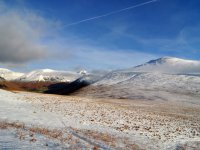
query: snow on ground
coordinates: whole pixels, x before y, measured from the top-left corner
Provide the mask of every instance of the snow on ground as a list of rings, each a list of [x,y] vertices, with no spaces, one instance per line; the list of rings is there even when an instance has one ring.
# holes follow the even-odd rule
[[[48,141],[51,146],[53,142],[53,148],[46,146],[51,149],[62,148],[64,145],[64,148],[77,149],[92,149],[96,147],[100,149],[112,149],[125,147],[129,149],[135,148],[139,149],[134,143],[133,141],[128,141],[124,138],[118,138],[118,136],[113,136],[105,132],[98,133],[95,129],[99,126],[91,126],[87,124],[80,123],[80,119],[78,117],[79,114],[75,115],[76,111],[72,104],[70,108],[64,108],[56,105],[56,101],[52,102],[51,100],[58,99],[62,100],[64,97],[57,97],[52,95],[46,95],[31,93],[16,93],[0,90],[0,128],[2,124],[11,123],[22,123],[28,127],[16,130],[14,127],[0,129],[0,148],[4,147],[5,149],[14,148],[25,149],[30,146],[30,148],[36,149],[40,149],[44,147]],[[52,130],[56,129],[62,131],[63,137],[60,140],[56,139],[52,140],[47,138],[42,134],[40,134],[44,132],[35,133],[34,138],[30,136],[30,127],[35,128],[40,131],[44,129],[43,128]],[[62,109],[66,110],[75,111],[72,117],[68,116],[68,117],[58,111],[53,113],[50,109],[55,107],[59,110]],[[44,103],[39,100],[51,101],[48,109],[43,107]],[[18,132],[23,132],[21,133],[26,137],[19,142]],[[99,131],[104,131],[104,128],[99,127]],[[63,142],[67,137],[67,139],[63,144]],[[35,101],[37,103],[31,103]],[[63,136],[67,136],[65,139]],[[36,141],[32,140],[36,138]],[[32,143],[29,146],[28,143]],[[44,96],[45,99],[41,98]]]
[[[16,93],[0,90],[0,120],[3,121],[24,123],[27,126],[61,130],[69,139],[70,135],[74,139],[65,141],[65,147],[88,149],[93,149],[97,144],[100,149],[148,149],[152,150],[161,149],[175,149],[179,146],[191,147],[190,141],[196,143],[192,146],[199,149],[200,134],[200,130],[199,126],[200,122],[200,105],[196,103],[176,101],[153,101],[106,99],[95,99],[72,96],[64,96],[41,94],[36,93],[20,92]],[[38,141],[31,142],[29,128],[22,129],[20,130],[26,138],[20,141],[17,137],[19,130],[14,128],[9,129],[0,130],[0,146],[4,145],[4,147],[16,145],[16,148],[22,145],[25,147],[29,146],[28,143],[32,143],[29,147],[35,149],[35,145],[39,149],[45,147],[44,145],[53,145],[52,149],[61,148],[63,144],[62,140],[48,138],[42,134],[34,133],[34,137]],[[1,136],[5,135],[5,139]]]
[[[33,93],[19,93],[24,96],[24,100],[32,104],[36,107],[41,107],[42,110],[52,112],[56,114],[64,115],[65,120],[69,120],[71,121],[65,122],[66,126],[72,126],[79,129],[87,129],[96,131],[101,132],[105,132],[116,137],[125,137],[145,149],[164,149],[174,145],[180,142],[193,140],[200,141],[200,132],[199,128],[200,120],[199,113],[200,115],[200,105],[196,103],[176,101],[152,101],[130,100],[104,99],[84,98],[72,96],[73,97],[61,96],[36,94],[30,95]]]
[[[31,140],[33,139],[29,134],[24,131],[23,132],[18,130],[18,131],[14,129],[10,129],[8,130],[0,130],[0,148],[3,149],[8,150],[6,149],[14,150],[18,149],[25,150],[32,149],[36,150],[47,149],[51,148],[52,149],[59,149],[60,147],[60,143],[57,141],[55,141],[44,136],[39,134],[34,137],[34,139],[38,139],[35,141]],[[20,139],[20,135],[18,134],[24,134],[22,135],[24,139],[25,140]],[[26,141],[25,139],[26,137]]]
[[[57,119],[59,117],[55,114],[51,114],[47,112],[41,112],[41,111],[22,101],[21,100],[22,97],[16,93],[0,90],[0,104],[1,102],[0,109],[0,118],[1,120],[5,120],[18,121],[30,124],[45,125],[51,127],[55,127],[55,126],[59,127],[63,127],[62,123]]]

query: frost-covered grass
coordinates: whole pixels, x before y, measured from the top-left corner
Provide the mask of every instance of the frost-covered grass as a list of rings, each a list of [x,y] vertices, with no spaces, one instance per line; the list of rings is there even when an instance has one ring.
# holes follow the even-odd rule
[[[27,149],[27,147],[34,149],[42,149],[46,147],[45,145],[51,145],[51,147],[47,146],[48,148],[55,149],[59,149],[63,147],[73,149],[111,149],[127,147],[138,147],[132,142],[127,142],[127,140],[121,140],[121,137],[111,135],[108,131],[103,132],[99,132],[87,125],[80,124],[78,118],[75,117],[70,119],[63,114],[57,112],[53,112],[48,109],[43,109],[43,102],[36,101],[41,96],[45,96],[46,102],[50,100],[56,98],[52,95],[47,95],[32,93],[16,93],[0,90],[0,140],[1,147],[15,149]],[[50,103],[55,107],[54,103]],[[61,99],[64,97],[58,97]],[[35,103],[31,103],[34,101]]]
[[[129,142],[128,139],[123,139],[117,138],[105,133],[101,133],[90,130],[80,130],[73,128],[66,127],[61,129],[49,129],[31,125],[26,126],[24,123],[14,122],[9,122],[1,120],[0,123],[0,148],[3,149],[89,149],[93,150],[106,149],[119,149],[124,148],[136,150],[136,149],[140,149],[137,145]]]
[[[27,146],[27,143],[39,143],[35,145],[39,150],[45,143],[56,143],[57,147],[53,147],[53,149],[63,146],[62,142],[67,146],[75,148],[91,149],[95,148],[102,149],[157,149],[166,149],[175,145],[180,144],[184,145],[185,142],[192,141],[200,142],[200,130],[199,126],[200,122],[200,105],[192,100],[181,102],[183,101],[162,101],[156,100],[152,101],[109,99],[111,98],[104,99],[70,96],[49,95],[45,94],[22,92],[11,92],[0,90],[0,134],[2,142],[12,142]],[[31,139],[30,133],[34,133],[35,137]],[[65,141],[64,138],[71,138]],[[19,130],[21,133],[17,134]],[[5,134],[6,138],[3,137]],[[3,122],[5,120],[8,122]]]
[[[84,98],[73,96],[67,97],[65,96],[34,94],[34,97],[27,93],[21,93],[25,98],[24,100],[31,103],[36,107],[40,107],[46,112],[50,111],[57,114],[64,115],[63,118],[71,122],[65,122],[67,126],[71,126],[75,127],[79,129],[90,129],[95,130],[99,132],[107,132],[115,136],[121,136],[126,137],[146,149],[163,149],[169,146],[174,144],[179,141],[189,141],[195,139],[200,141],[200,129],[199,131],[200,118],[199,116],[200,112],[199,105],[192,101],[173,101],[152,101],[130,100],[122,99],[124,100],[110,99]]]
[[[57,129],[48,129],[40,127],[28,126],[15,122],[11,123],[3,121],[1,121],[0,132],[0,148],[3,149],[55,149],[92,149],[98,145],[96,145],[88,144],[88,143],[82,140],[81,140],[77,137],[73,136],[73,134],[69,133],[69,131],[65,129],[61,130]]]

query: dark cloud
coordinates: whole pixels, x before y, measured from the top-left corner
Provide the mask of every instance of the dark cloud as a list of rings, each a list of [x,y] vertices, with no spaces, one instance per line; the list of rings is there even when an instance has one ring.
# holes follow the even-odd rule
[[[20,24],[18,24],[16,25],[15,21],[11,20],[11,21],[4,20],[3,23],[1,18],[0,21],[0,62],[5,63],[25,63],[29,61],[39,59],[44,57],[45,55],[45,47],[41,45],[34,41],[33,36],[32,38],[30,34],[28,35],[27,36],[26,25]]]
[[[28,62],[35,60],[42,59],[48,56],[49,51],[48,50],[47,46],[41,43],[42,39],[46,35],[45,31],[48,26],[50,22],[47,21],[43,18],[37,15],[32,12],[28,12],[28,11],[25,13],[19,10],[10,10],[4,6],[0,11],[1,12],[0,17],[0,63],[9,64],[25,64]]]

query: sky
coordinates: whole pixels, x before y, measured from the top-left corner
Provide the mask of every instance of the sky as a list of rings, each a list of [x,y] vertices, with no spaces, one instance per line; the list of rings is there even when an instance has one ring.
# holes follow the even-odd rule
[[[81,69],[92,70],[108,70],[126,68],[132,67],[153,59],[166,56],[176,57],[185,59],[200,60],[200,1],[196,0],[126,0],[42,0],[38,1],[34,0],[0,0],[0,67],[5,68],[22,71],[27,71],[35,69],[49,68],[59,70],[77,70]]]

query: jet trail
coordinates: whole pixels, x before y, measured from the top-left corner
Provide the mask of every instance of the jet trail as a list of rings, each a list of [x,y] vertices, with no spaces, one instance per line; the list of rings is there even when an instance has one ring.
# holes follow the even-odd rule
[[[101,15],[97,16],[82,20],[72,23],[62,26],[64,27],[68,27],[79,24],[85,22],[101,18],[109,16],[115,14],[125,11],[139,7],[152,3],[159,1],[157,0],[153,0],[149,1],[135,5],[122,9],[114,11]]]

